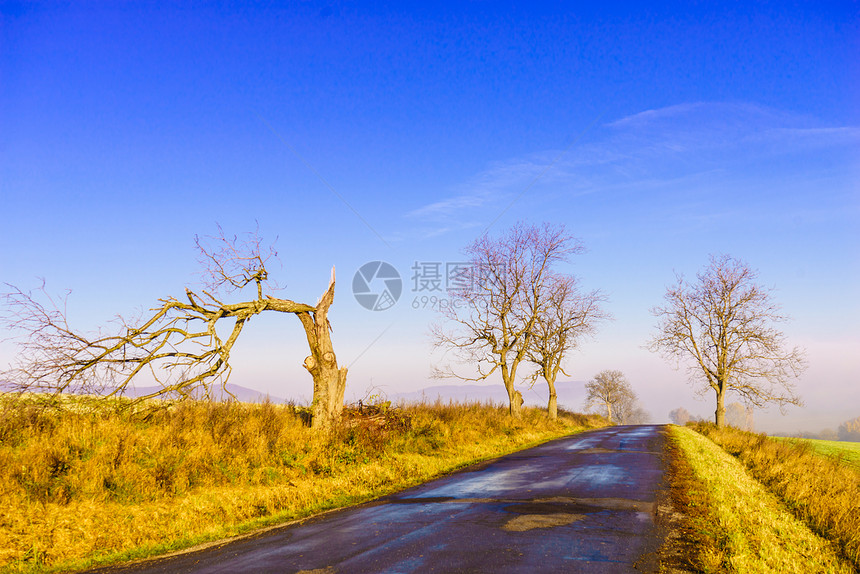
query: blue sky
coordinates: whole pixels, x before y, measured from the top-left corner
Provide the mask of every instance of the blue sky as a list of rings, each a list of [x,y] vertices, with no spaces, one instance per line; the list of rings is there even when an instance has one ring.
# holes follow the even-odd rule
[[[641,348],[655,324],[649,313],[677,272],[692,276],[717,252],[747,260],[793,320],[784,328],[792,343],[807,347],[811,366],[797,384],[807,408],[756,414],[762,430],[833,427],[853,416],[860,401],[860,255],[860,13],[855,2],[763,6],[681,3],[660,8],[533,3],[528,7],[492,2],[421,5],[300,2],[258,5],[201,2],[182,9],[160,3],[7,3],[0,4],[0,280],[29,289],[44,277],[52,293],[72,289],[69,312],[74,324],[88,330],[198,282],[193,236],[258,228],[277,245],[283,266],[272,269],[286,297],[314,303],[335,265],[339,283],[332,318],[338,359],[351,366],[347,396],[361,396],[372,383],[390,394],[427,387],[432,357],[426,333],[434,312],[416,308],[410,270],[414,262],[459,262],[460,249],[485,230],[499,234],[517,221],[562,223],[589,248],[568,267],[587,287],[603,289],[615,319],[571,357],[569,373],[585,381],[602,369],[623,369],[658,422],[677,406],[710,416],[713,400],[696,401],[683,375]],[[283,396],[309,399],[312,382],[299,364],[307,353],[297,319],[280,316],[257,318],[236,348],[233,382]],[[404,276],[404,293],[395,308],[374,313],[360,307],[350,292],[353,275],[363,262],[387,260]],[[0,362],[9,363],[14,347],[0,344]]]

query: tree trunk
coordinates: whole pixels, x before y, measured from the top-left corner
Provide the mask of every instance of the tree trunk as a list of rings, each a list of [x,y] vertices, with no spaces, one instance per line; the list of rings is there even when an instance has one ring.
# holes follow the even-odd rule
[[[297,314],[305,330],[311,353],[305,360],[304,366],[312,375],[314,382],[314,392],[312,406],[312,427],[316,429],[329,429],[339,419],[342,412],[347,373],[347,369],[338,367],[330,336],[330,325],[326,315],[333,301],[335,281],[333,269],[332,278],[328,289],[317,304],[313,312],[302,312]]]
[[[333,358],[329,365],[321,365],[317,373],[311,372],[314,377],[314,397],[312,405],[312,427],[316,429],[329,429],[335,421],[339,419],[342,412],[344,399],[347,370],[346,368],[338,368]]]
[[[554,381],[547,379],[549,390],[549,395],[547,411],[551,420],[557,420],[557,393],[555,388]]]
[[[607,401],[606,404],[608,421],[611,423],[612,421],[612,403]]]
[[[509,412],[512,417],[519,419],[522,415],[522,406],[524,401],[520,392],[514,388],[513,381],[504,380],[509,399]]]
[[[724,427],[725,423],[725,416],[726,410],[724,404],[724,392],[720,390],[716,391],[717,395],[717,407],[715,413],[715,423],[718,429]]]
[[[515,381],[515,375],[516,367],[509,370],[507,365],[503,364],[500,369],[502,376],[503,382],[509,398],[509,412],[511,416],[518,419],[522,416],[522,408],[523,401],[521,393],[515,389],[514,385]]]
[[[524,401],[519,390],[509,389],[510,413],[511,416],[518,419],[522,417],[522,406]]]

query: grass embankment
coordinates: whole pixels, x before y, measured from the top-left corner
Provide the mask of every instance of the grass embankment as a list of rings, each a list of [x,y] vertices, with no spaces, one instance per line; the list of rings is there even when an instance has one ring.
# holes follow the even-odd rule
[[[14,572],[82,568],[156,554],[363,501],[418,483],[467,464],[590,427],[603,426],[600,417],[563,414],[554,423],[541,410],[525,408],[522,420],[512,420],[504,408],[485,405],[424,404],[392,409],[380,420],[352,420],[330,434],[317,433],[303,424],[303,410],[287,406],[233,403],[185,403],[150,413],[146,418],[116,409],[47,411],[20,399],[0,399],[0,569]]]
[[[815,452],[822,455],[828,456],[860,469],[860,443],[856,442],[835,441],[814,439],[808,439],[777,437],[771,437],[777,440],[800,443],[808,445]]]
[[[743,463],[754,477],[783,500],[790,510],[822,536],[835,542],[844,556],[860,571],[860,471],[836,458],[819,454],[805,441],[791,441],[775,440],[766,436],[730,428],[718,430],[714,427],[702,425],[700,431]]]
[[[672,426],[670,432],[671,441],[682,453],[689,470],[684,482],[686,493],[684,511],[688,514],[691,528],[696,538],[695,555],[689,559],[695,568],[704,572],[741,572],[745,573],[786,572],[806,573],[813,572],[852,573],[856,569],[839,555],[836,545],[811,531],[809,527],[789,511],[780,499],[747,472],[743,464],[707,438],[691,429]]]

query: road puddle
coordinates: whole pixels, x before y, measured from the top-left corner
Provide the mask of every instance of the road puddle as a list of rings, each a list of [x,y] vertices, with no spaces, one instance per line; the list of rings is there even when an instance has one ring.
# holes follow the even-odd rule
[[[579,514],[558,513],[554,514],[528,514],[515,517],[508,521],[501,529],[508,531],[521,532],[541,528],[550,528],[568,525],[576,521],[583,519],[584,515]]]

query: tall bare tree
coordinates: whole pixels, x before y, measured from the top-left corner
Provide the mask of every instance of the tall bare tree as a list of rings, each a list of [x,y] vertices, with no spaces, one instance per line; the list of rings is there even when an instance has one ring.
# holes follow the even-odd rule
[[[43,287],[38,293],[26,292],[14,287],[5,297],[7,311],[2,318],[7,327],[22,334],[18,365],[0,374],[17,389],[57,393],[82,393],[106,396],[123,395],[135,379],[149,376],[158,383],[159,389],[142,399],[168,395],[183,397],[202,394],[210,397],[214,386],[220,384],[224,392],[231,372],[230,355],[234,345],[250,318],[267,310],[295,314],[303,326],[311,353],[303,362],[314,381],[312,425],[317,428],[327,428],[342,410],[347,370],[338,366],[330,336],[329,309],[333,302],[335,285],[334,269],[327,289],[314,306],[269,295],[267,261],[277,255],[272,248],[263,249],[258,233],[228,237],[219,229],[219,235],[196,243],[204,271],[205,287],[197,292],[186,288],[184,300],[170,297],[159,300],[159,305],[141,318],[133,320],[118,318],[118,327],[113,332],[83,333],[69,326],[65,306],[47,295]],[[223,295],[241,291],[253,288],[254,299],[231,303],[222,300]]]
[[[522,395],[515,387],[518,368],[527,355],[534,335],[538,309],[543,307],[542,298],[548,293],[544,285],[549,279],[554,265],[583,250],[581,242],[566,233],[564,227],[545,224],[538,226],[517,224],[500,238],[492,238],[485,234],[466,248],[470,276],[460,289],[450,291],[451,302],[443,311],[449,325],[453,326],[450,330],[438,324],[431,327],[434,344],[454,354],[455,361],[475,366],[477,375],[460,375],[449,365],[436,369],[435,376],[459,378],[463,380],[484,380],[498,370],[508,395],[511,416],[521,416]]]
[[[616,422],[622,422],[622,411],[630,411],[632,405],[636,399],[633,389],[622,372],[617,370],[604,370],[596,375],[593,379],[585,384],[586,396],[585,408],[589,410],[596,407],[601,407],[605,410],[607,419]]]
[[[530,346],[527,350],[527,359],[537,367],[531,378],[533,385],[540,376],[547,382],[549,394],[547,410],[551,419],[557,419],[557,395],[555,384],[559,371],[569,377],[562,366],[569,352],[576,347],[581,338],[594,332],[596,328],[596,322],[609,316],[600,308],[600,304],[604,299],[598,290],[585,293],[580,292],[575,276],[553,274],[543,283],[544,293],[537,299],[541,307],[535,311],[535,319]]]
[[[748,404],[759,408],[773,402],[783,407],[788,404],[801,405],[801,400],[795,393],[790,379],[799,375],[805,368],[804,352],[798,348],[787,348],[784,335],[772,325],[787,320],[771,300],[770,292],[756,284],[756,273],[741,261],[726,255],[711,257],[709,266],[697,275],[697,281],[691,284],[679,276],[676,285],[667,289],[664,306],[653,308],[652,313],[659,319],[658,333],[649,340],[648,348],[679,364],[686,363],[690,380],[701,395],[713,389],[716,397],[715,423],[719,428],[725,425],[725,398],[728,393],[735,393]]]

